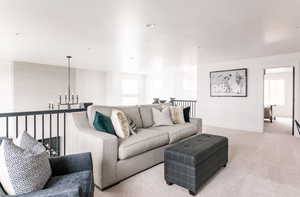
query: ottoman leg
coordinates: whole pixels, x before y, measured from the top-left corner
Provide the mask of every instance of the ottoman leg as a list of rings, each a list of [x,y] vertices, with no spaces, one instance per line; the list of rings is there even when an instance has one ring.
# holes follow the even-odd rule
[[[189,189],[189,194],[193,196],[197,195],[196,194],[196,193],[190,190]]]
[[[224,169],[227,165],[227,163],[223,165]]]
[[[166,181],[166,184],[169,185],[173,185],[173,183]]]

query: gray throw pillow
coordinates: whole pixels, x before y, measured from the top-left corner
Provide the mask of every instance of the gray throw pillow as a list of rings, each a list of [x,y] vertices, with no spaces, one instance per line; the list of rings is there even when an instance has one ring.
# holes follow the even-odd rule
[[[35,191],[43,189],[48,180],[51,176],[51,167],[49,162],[48,153],[44,152],[36,154],[29,150],[25,150],[17,146],[10,140],[3,140],[0,147],[0,181],[4,189],[8,195],[16,195]]]
[[[42,144],[37,141],[32,137],[25,131],[23,132],[22,132],[14,142],[16,145],[25,150],[27,150],[33,152],[34,154],[38,154],[46,151],[46,149]]]
[[[137,134],[137,126],[135,122],[130,118],[127,116],[128,121],[130,129],[130,133],[133,134]]]

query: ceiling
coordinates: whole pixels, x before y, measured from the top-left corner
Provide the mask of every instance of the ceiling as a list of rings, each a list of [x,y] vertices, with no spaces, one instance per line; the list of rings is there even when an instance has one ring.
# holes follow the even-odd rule
[[[300,0],[253,0],[249,1],[233,0],[137,0],[6,0],[0,0],[0,59],[7,59],[48,64],[65,65],[65,55],[73,55],[73,66],[85,68],[93,68],[102,70],[143,71],[168,67],[196,66],[198,61],[219,61],[272,55],[300,51]],[[147,24],[155,24],[155,27],[146,27]]]

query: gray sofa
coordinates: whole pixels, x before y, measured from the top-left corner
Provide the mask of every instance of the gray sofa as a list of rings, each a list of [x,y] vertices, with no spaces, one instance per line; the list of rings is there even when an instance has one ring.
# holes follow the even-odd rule
[[[101,189],[104,189],[126,178],[146,169],[151,167],[164,161],[164,150],[170,145],[197,134],[201,132],[202,126],[202,121],[198,118],[193,118],[190,123],[182,124],[178,124],[171,126],[152,127],[153,123],[152,107],[161,108],[161,105],[142,105],[138,106],[89,106],[86,112],[77,112],[72,114],[69,118],[69,133],[67,147],[67,153],[91,152],[94,166],[94,177],[95,185]],[[97,131],[93,127],[93,123],[96,111],[108,116],[110,116],[113,108],[122,109],[137,125],[138,129],[136,135],[131,135],[128,139],[122,140],[113,135]]]

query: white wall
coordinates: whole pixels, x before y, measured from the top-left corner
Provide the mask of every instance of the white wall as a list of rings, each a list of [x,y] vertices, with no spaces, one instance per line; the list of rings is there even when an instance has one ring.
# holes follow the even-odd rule
[[[274,66],[296,66],[296,119],[299,118],[300,105],[299,100],[300,85],[299,81],[300,71],[299,67],[300,53],[295,53],[293,54],[280,55],[274,56],[241,60],[228,62],[214,63],[200,63],[198,67],[198,116],[203,118],[204,124],[219,127],[261,132],[263,132],[263,107],[264,103],[263,98],[263,89],[264,85],[263,80],[263,72],[264,68],[269,68]],[[222,98],[210,97],[210,87],[209,72],[219,70],[233,69],[235,68],[248,68],[248,97],[244,98]]]
[[[274,112],[275,116],[283,117],[287,117],[291,118],[292,116],[292,103],[293,89],[293,85],[292,76],[293,78],[292,70],[291,72],[277,73],[269,73],[265,75],[265,79],[276,80],[283,80],[285,85],[284,87],[284,91],[286,91],[281,93],[284,94],[285,100],[285,101],[284,105],[279,105],[274,107]]]
[[[14,75],[14,106],[16,111],[36,110],[41,109],[47,109],[49,103],[57,103],[59,100],[57,95],[62,95],[67,93],[67,69],[64,67],[55,66],[51,65],[43,65],[25,62],[15,62],[14,65],[13,75]],[[75,86],[75,75],[74,70],[72,70],[71,77],[71,86],[72,92],[74,92]]]
[[[0,99],[0,112],[9,111],[13,111],[13,98],[14,100],[13,93],[13,74],[12,76],[13,70],[13,66],[11,62],[4,61],[0,61],[0,90],[1,94]]]
[[[106,89],[106,73],[101,71],[93,70],[80,69],[76,69],[75,72],[75,81],[76,93],[81,96],[80,97],[80,102],[92,102],[97,105],[104,105],[106,102],[106,94],[107,96]]]
[[[49,103],[56,103],[59,101],[58,96],[67,94],[67,68],[53,65],[45,65],[23,62],[15,62],[13,67],[14,85],[13,89],[15,98],[14,102],[15,110],[18,111],[40,109],[47,109]],[[105,84],[106,76],[104,72],[94,70],[78,69],[71,69],[71,93],[79,94],[79,102],[93,102],[96,104],[105,104],[106,97]]]
[[[9,112],[14,110],[13,103],[13,98],[14,100],[13,93],[13,86],[12,63],[8,61],[4,61],[0,60],[0,108],[0,113],[3,112]],[[6,122],[5,118],[0,118],[0,136],[1,136],[5,135],[6,129]]]

